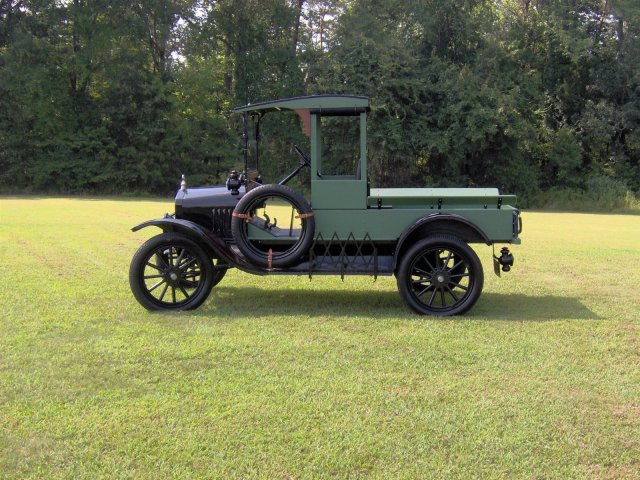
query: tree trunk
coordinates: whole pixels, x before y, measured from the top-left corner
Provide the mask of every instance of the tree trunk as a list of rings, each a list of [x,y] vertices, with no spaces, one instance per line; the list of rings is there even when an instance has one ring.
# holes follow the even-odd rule
[[[624,22],[622,18],[618,18],[617,21],[616,30],[619,43],[620,47],[621,47],[624,42]]]
[[[609,0],[604,0],[603,3],[602,10],[599,23],[596,30],[595,35],[595,40],[596,44],[599,41],[604,22],[608,13],[609,7]]]
[[[299,33],[301,21],[302,14],[302,10],[305,0],[297,0],[296,15],[296,20],[293,33],[291,46],[294,56],[296,52],[299,39]]]
[[[72,40],[73,62],[70,75],[70,79],[71,95],[74,96],[78,94],[78,55],[81,49],[80,37],[78,29],[78,12],[81,7],[80,0],[73,0],[73,13],[70,15],[72,24]]]

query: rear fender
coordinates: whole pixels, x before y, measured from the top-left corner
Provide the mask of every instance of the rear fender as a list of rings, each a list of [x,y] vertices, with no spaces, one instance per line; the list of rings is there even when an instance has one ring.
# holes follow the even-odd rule
[[[430,235],[441,234],[450,235],[458,238],[468,243],[478,243],[483,242],[490,246],[492,243],[485,233],[468,219],[456,214],[436,213],[421,218],[409,227],[402,235],[397,243],[394,255],[394,271],[399,263],[403,253],[410,246],[417,241]]]

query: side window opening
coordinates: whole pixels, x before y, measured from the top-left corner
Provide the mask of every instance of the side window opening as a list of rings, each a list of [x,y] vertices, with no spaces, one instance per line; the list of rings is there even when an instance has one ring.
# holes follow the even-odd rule
[[[324,176],[350,176],[355,178],[357,168],[360,161],[360,121],[359,116],[320,116],[321,132],[321,164],[320,173]]]

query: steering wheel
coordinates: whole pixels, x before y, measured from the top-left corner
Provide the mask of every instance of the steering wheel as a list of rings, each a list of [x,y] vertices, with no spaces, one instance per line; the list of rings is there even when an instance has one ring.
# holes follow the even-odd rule
[[[296,152],[301,159],[302,160],[302,164],[306,166],[310,166],[311,165],[311,161],[309,157],[301,148],[294,144],[293,145],[293,146]]]
[[[296,152],[301,159],[302,160],[297,168],[278,183],[281,185],[286,185],[288,181],[294,177],[305,167],[310,167],[311,163],[310,159],[296,144],[292,144]]]

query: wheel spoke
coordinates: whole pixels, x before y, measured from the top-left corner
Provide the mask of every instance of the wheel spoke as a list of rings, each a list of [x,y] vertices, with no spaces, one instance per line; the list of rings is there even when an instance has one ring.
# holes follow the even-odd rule
[[[428,306],[432,306],[433,302],[437,292],[437,288],[436,290],[435,288],[428,303]]]
[[[198,260],[194,257],[191,258],[181,265],[178,265],[178,268],[183,271],[192,264]]]
[[[162,269],[156,265],[153,264],[148,261],[146,262],[146,266],[148,266],[153,268],[159,271],[162,271]]]
[[[419,293],[416,295],[419,297],[421,296],[429,290],[435,286],[433,285],[429,285],[425,288]]]
[[[199,286],[199,282],[195,282],[184,279],[182,279],[180,283],[188,288],[196,288]]]
[[[171,286],[172,290],[172,299],[173,303],[177,303],[176,296],[176,290],[174,286]]]
[[[154,285],[149,289],[148,290],[149,293],[153,292],[154,290],[164,283],[165,283],[165,281],[164,279]]]
[[[181,278],[194,277],[200,276],[201,275],[201,271],[199,269],[197,270],[190,270],[185,272],[181,272]]]
[[[447,290],[452,297],[454,298],[455,302],[458,302],[459,300],[457,296],[452,290],[449,286],[446,286]]]
[[[446,305],[445,292],[444,288],[441,288],[440,291],[441,302],[441,306],[444,308]]]
[[[450,271],[454,271],[457,267],[464,263],[464,260],[460,260],[460,261],[456,263],[451,267]]]
[[[157,275],[151,275],[145,276],[143,277],[146,281],[146,279],[159,278],[163,278],[164,276],[159,274]]]
[[[180,287],[179,285],[180,290],[186,298],[185,299],[185,300],[189,298],[190,298],[190,296],[187,292],[183,287],[181,284]]]
[[[430,274],[431,273],[435,272],[436,270],[430,262],[426,255],[426,254],[422,256],[421,259],[425,261],[428,266],[431,270]],[[414,268],[416,268],[415,266]]]
[[[443,266],[442,258],[441,256],[444,251],[443,249],[437,249],[436,252],[436,266],[438,270],[441,270]]]
[[[159,301],[162,301],[168,289],[169,285],[168,283],[167,283],[164,288],[159,298]]]
[[[163,257],[163,253],[161,250],[159,254],[157,250],[155,254],[155,255],[161,265],[162,265],[163,269],[168,269],[169,267],[169,266]]]
[[[453,253],[450,249],[447,257],[443,265],[443,268],[446,268],[448,264],[452,257]]]
[[[431,272],[426,272],[426,271],[414,266],[413,270],[415,271],[413,272],[417,272],[421,275],[419,276],[425,276],[427,277],[432,275],[433,271]]]
[[[186,251],[186,249],[184,248],[182,248],[181,252],[177,259],[176,260],[175,264],[179,267],[183,257]]]
[[[468,277],[469,275],[469,273],[465,273],[461,274],[456,274],[450,275],[451,278],[458,277]]]
[[[468,289],[468,287],[463,286],[463,285],[452,282],[450,284],[454,286],[454,288],[459,288],[465,291],[469,290]]]

